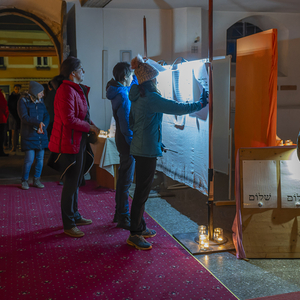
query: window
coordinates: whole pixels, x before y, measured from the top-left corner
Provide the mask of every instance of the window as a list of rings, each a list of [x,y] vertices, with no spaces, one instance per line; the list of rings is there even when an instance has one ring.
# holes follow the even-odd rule
[[[227,49],[226,54],[232,56],[232,62],[236,62],[236,40],[240,38],[248,36],[262,31],[260,28],[250,23],[241,21],[236,23],[229,28],[227,30]]]
[[[0,85],[0,90],[1,88],[2,92],[4,92],[6,96],[6,99],[8,99],[9,94],[10,90],[10,86],[8,85]]]
[[[50,58],[48,57],[37,57],[36,60],[36,68],[39,69],[50,69]]]
[[[4,58],[5,57],[0,57],[0,69],[6,69]]]

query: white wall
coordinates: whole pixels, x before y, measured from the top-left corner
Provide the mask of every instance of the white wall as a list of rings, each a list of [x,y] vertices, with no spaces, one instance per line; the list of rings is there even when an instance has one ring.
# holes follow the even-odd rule
[[[96,125],[102,129],[106,129],[106,122],[105,105],[103,105],[101,85],[102,79],[102,63],[103,35],[103,9],[86,8],[82,9],[78,1],[75,2],[76,22],[76,31],[77,53],[77,57],[81,60],[85,73],[85,78],[83,83],[91,87],[89,98],[91,110],[91,119]]]
[[[94,123],[102,129],[107,130],[109,127],[112,114],[110,101],[102,98],[102,80],[102,50],[106,50],[108,55],[107,63],[108,67],[107,77],[108,81],[112,76],[112,70],[115,64],[120,61],[120,50],[131,50],[133,57],[139,54],[144,55],[143,20],[144,16],[146,17],[147,31],[147,56],[155,60],[164,60],[168,63],[172,63],[178,56],[182,56],[187,59],[196,59],[201,58],[201,44],[199,43],[199,53],[190,55],[191,45],[197,35],[202,39],[202,21],[201,16],[202,12],[201,8],[191,9],[183,9],[178,12],[185,21],[184,30],[176,34],[176,28],[174,24],[174,14],[177,14],[172,10],[149,9],[145,10],[137,9],[122,9],[82,8],[76,0],[76,30],[77,52],[78,57],[82,62],[86,73],[84,83],[92,88],[89,96],[91,107],[91,116]],[[173,44],[175,39],[180,51],[176,51]]]
[[[110,120],[112,115],[110,102],[102,98],[102,50],[107,50],[108,56],[107,66],[108,64],[107,78],[111,79],[113,66],[120,60],[120,50],[131,50],[134,57],[137,53],[144,54],[143,25],[143,17],[146,17],[147,27],[148,57],[157,60],[163,59],[168,63],[172,63],[177,57],[181,56],[189,60],[207,57],[208,33],[208,12],[200,8],[183,8],[171,10],[147,9],[148,10],[134,9],[82,8],[76,0],[77,53],[86,70],[85,84],[91,86],[90,100],[92,109],[92,119],[100,128],[105,130],[109,128]],[[226,30],[235,23],[246,18],[263,30],[278,28],[278,53],[279,57],[278,98],[278,115],[281,109],[292,109],[300,104],[299,78],[300,62],[298,58],[300,46],[300,14],[282,13],[240,12],[233,12],[215,11],[213,15],[214,56],[226,56]],[[294,119],[290,122],[283,122],[282,118],[278,118],[278,135],[283,139],[295,140],[299,129],[298,120]],[[200,36],[200,46],[197,54],[192,54],[190,49],[196,36]],[[297,91],[280,91],[280,85],[297,85]],[[232,111],[234,115],[235,92],[232,92]],[[235,85],[235,78],[232,78],[232,85]],[[291,112],[290,116],[296,116]]]
[[[202,9],[199,7],[195,7],[193,8],[179,8],[173,10],[173,18],[174,22],[173,29],[174,27],[173,42],[173,50],[174,54],[173,56],[173,60],[180,56],[188,60],[193,60],[201,58],[204,58],[201,46],[201,42],[203,38],[202,33]],[[198,53],[191,53],[192,46],[198,47]],[[195,43],[194,42],[197,37],[201,38],[199,42]]]

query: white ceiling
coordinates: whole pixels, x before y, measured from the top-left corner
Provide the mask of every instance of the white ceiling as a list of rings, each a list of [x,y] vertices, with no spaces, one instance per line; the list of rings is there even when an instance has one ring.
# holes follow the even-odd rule
[[[270,12],[279,12],[296,13],[300,13],[300,0],[213,0],[213,9],[216,11],[237,11]],[[164,9],[168,9],[184,7],[201,7],[208,10],[208,6],[209,0],[112,0],[105,8],[116,8],[157,9],[157,8]]]

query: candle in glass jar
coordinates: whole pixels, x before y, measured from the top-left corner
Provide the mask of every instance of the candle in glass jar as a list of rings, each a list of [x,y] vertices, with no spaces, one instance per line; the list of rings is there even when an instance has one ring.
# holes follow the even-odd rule
[[[221,228],[215,228],[214,231],[214,240],[217,242],[222,242],[223,240],[223,229]]]

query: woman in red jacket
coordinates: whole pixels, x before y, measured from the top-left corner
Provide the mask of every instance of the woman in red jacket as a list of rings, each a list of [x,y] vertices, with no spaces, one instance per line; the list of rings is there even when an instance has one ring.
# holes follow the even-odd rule
[[[63,188],[61,198],[62,219],[65,233],[72,237],[80,237],[85,236],[83,232],[76,227],[80,225],[88,225],[92,223],[92,220],[86,219],[81,216],[78,210],[78,189],[82,182],[84,174],[85,156],[88,132],[94,132],[98,135],[100,130],[91,122],[90,117],[88,99],[88,95],[90,88],[81,84],[84,78],[84,71],[80,60],[74,57],[68,57],[62,64],[60,70],[60,76],[56,79],[63,78],[63,80],[56,92],[54,103],[54,122],[49,144],[50,151],[57,153],[62,153],[61,158],[75,162],[65,171],[63,179]]]
[[[3,144],[5,139],[5,135],[6,131],[5,132],[7,120],[9,115],[9,111],[7,103],[7,101],[4,96],[1,89],[0,90],[0,157],[7,156],[9,155],[7,154],[5,154],[3,148]]]

